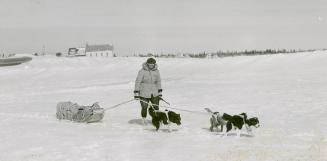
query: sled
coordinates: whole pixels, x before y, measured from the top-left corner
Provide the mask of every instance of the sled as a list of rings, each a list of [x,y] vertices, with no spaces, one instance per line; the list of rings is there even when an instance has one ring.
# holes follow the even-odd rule
[[[101,108],[97,102],[95,103],[91,106],[81,106],[76,103],[73,103],[69,101],[70,102],[59,102],[57,105],[57,110],[56,115],[57,119],[62,120],[68,120],[76,122],[86,122],[84,123],[98,122],[102,120],[104,116],[104,112],[105,112],[104,108]]]

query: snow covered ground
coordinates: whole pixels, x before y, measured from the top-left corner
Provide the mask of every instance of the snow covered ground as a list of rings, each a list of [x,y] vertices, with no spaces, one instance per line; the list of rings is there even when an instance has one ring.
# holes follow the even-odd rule
[[[245,112],[250,115],[259,117],[261,127],[254,130],[255,137],[244,135],[239,138],[232,136],[222,137],[217,133],[208,132],[210,115],[178,111],[182,117],[182,126],[173,126],[173,131],[169,133],[166,127],[156,133],[151,125],[142,127],[140,117],[140,106],[138,102],[133,102],[106,112],[104,120],[99,123],[86,124],[67,121],[58,121],[55,116],[56,104],[60,101],[72,101],[84,105],[88,105],[98,101],[102,107],[108,107],[133,98],[134,81],[141,64],[147,58],[81,58],[34,57],[32,61],[25,64],[0,68],[0,161],[87,161],[91,160],[102,161],[214,161],[227,161],[231,160],[240,161],[327,161],[327,155],[327,52],[320,51],[316,52],[284,55],[244,56],[219,59],[181,59],[161,58],[157,60],[161,74],[164,96],[174,107],[203,112],[203,108],[208,107],[216,111],[234,114]]]

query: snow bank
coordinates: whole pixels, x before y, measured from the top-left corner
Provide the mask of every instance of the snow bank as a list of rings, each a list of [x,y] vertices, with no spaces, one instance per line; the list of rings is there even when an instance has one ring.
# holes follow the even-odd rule
[[[135,102],[106,112],[103,122],[91,124],[80,124],[67,121],[58,121],[55,116],[57,102],[67,100],[81,104],[89,105],[96,101],[100,102],[100,106],[107,107],[132,98],[133,94],[134,81],[141,64],[147,58],[89,58],[83,57],[73,58],[43,57],[34,57],[33,61],[20,65],[0,68],[0,129],[0,161],[38,160],[43,161],[72,160],[96,160],[100,161],[111,160],[135,160],[145,161],[156,160],[187,161],[236,160],[248,161],[277,160],[327,160],[326,151],[327,121],[326,116],[327,78],[324,74],[327,67],[327,52],[318,52],[282,55],[245,56],[217,59],[181,59],[161,58],[157,60],[163,81],[164,97],[175,107],[196,111],[204,112],[203,108],[208,107],[216,111],[231,113],[237,113],[246,112],[250,115],[259,117],[262,126],[254,131],[255,137],[249,137],[245,135],[238,139],[234,136],[222,137],[216,133],[208,132],[209,116],[179,111],[182,116],[182,127],[173,126],[173,132],[167,133],[167,127],[156,133],[151,125],[141,126],[139,103]]]

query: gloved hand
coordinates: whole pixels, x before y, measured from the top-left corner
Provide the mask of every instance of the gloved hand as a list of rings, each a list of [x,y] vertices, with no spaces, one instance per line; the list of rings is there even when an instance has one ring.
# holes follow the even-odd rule
[[[134,91],[134,98],[135,100],[139,100],[140,98],[139,93],[141,92],[137,91]]]
[[[158,95],[161,99],[162,97],[162,89],[159,89],[158,91],[159,95]]]

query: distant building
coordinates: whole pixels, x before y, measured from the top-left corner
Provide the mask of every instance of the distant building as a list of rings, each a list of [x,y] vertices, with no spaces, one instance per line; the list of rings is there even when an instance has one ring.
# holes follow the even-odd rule
[[[85,48],[69,48],[68,52],[68,56],[86,56],[85,53]]]
[[[113,49],[114,49],[113,45],[106,44],[100,45],[89,45],[87,44],[85,48],[85,54],[86,56],[97,57],[114,57]]]
[[[77,48],[69,48],[68,51],[68,56],[75,56],[77,54],[78,50]]]
[[[86,56],[85,48],[77,48],[78,50],[76,55],[74,56]]]

